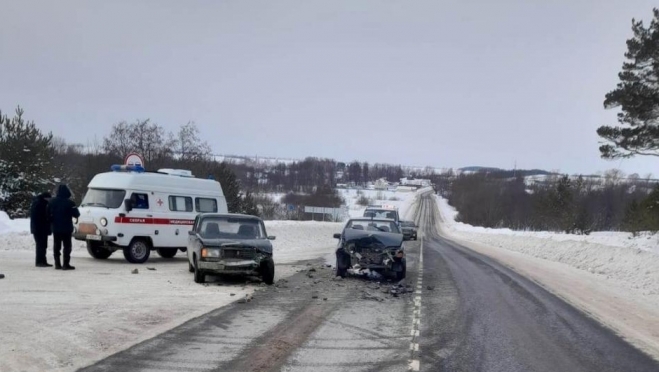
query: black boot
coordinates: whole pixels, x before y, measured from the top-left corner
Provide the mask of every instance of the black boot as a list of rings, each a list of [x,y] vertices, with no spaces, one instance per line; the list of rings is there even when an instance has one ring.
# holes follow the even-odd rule
[[[75,267],[71,266],[70,263],[70,257],[66,257],[65,255],[64,259],[64,263],[62,269],[65,270],[75,270]]]
[[[62,268],[60,261],[60,257],[59,256],[55,256],[54,259],[55,269],[57,270],[61,270]]]

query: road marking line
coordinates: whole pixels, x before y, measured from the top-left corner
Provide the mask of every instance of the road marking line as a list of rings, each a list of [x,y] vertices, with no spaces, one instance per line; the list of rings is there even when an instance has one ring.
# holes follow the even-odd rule
[[[414,299],[414,307],[411,334],[412,338],[410,346],[410,351],[411,357],[409,361],[409,370],[414,371],[420,371],[420,360],[418,359],[419,347],[418,339],[420,335],[421,308],[423,281],[423,248],[424,244],[422,239],[420,246],[419,257],[418,279],[415,293],[416,295]]]

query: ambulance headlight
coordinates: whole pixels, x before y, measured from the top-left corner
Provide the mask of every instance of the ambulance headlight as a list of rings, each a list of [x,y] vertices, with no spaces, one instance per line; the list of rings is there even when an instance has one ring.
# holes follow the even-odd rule
[[[100,222],[103,227],[107,226],[108,222],[106,218],[104,217],[103,216],[100,220]]]

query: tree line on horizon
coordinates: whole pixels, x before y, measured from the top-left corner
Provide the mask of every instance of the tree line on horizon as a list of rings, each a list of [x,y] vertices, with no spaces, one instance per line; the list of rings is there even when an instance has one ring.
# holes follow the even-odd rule
[[[228,208],[230,212],[264,215],[264,209],[272,210],[277,203],[262,194],[269,193],[280,193],[287,194],[284,202],[326,207],[338,207],[343,202],[335,190],[338,174],[341,181],[363,185],[373,178],[387,177],[393,180],[402,176],[402,169],[400,165],[373,164],[370,168],[368,163],[354,162],[346,164],[330,159],[310,157],[299,161],[266,165],[232,161],[216,161],[211,151],[211,146],[200,138],[199,131],[193,121],[183,125],[175,132],[167,133],[163,127],[148,120],[137,120],[130,123],[123,121],[112,126],[110,133],[99,142],[89,146],[69,142],[61,137],[56,137],[51,133],[43,133],[35,123],[24,118],[24,110],[19,106],[12,118],[0,112],[0,210],[6,211],[11,217],[26,217],[32,197],[41,192],[52,189],[60,182],[68,184],[73,192],[75,200],[79,203],[86,192],[87,185],[94,175],[109,171],[111,165],[123,163],[124,157],[130,153],[138,153],[144,158],[146,169],[153,170],[164,168],[188,169],[197,177],[212,177],[220,182],[227,199]]]

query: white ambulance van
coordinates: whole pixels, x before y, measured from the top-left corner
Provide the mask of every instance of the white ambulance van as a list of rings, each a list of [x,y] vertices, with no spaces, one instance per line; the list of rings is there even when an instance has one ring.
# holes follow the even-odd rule
[[[175,257],[177,250],[186,251],[188,232],[191,228],[197,215],[204,212],[227,213],[227,203],[220,183],[211,179],[203,179],[194,177],[189,170],[161,169],[156,172],[147,172],[141,166],[125,165],[113,165],[110,172],[98,174],[89,183],[87,192],[80,205],[80,216],[75,223],[74,239],[86,241],[88,253],[96,259],[106,259],[115,251],[122,250],[125,258],[132,263],[143,263],[148,260],[151,250],[156,250],[161,257],[168,258]]]

